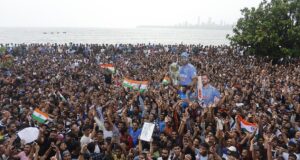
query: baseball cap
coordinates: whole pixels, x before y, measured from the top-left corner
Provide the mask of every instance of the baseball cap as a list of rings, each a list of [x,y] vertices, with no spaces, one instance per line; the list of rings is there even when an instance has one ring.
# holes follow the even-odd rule
[[[226,149],[229,151],[236,152],[237,151],[236,147],[232,146],[231,146]]]
[[[239,156],[237,155],[237,151],[236,147],[232,146],[231,146],[227,148],[227,155],[233,156],[235,157]]]
[[[182,52],[184,53],[181,53],[181,57],[186,58],[190,57],[188,56],[190,55],[186,52]]]

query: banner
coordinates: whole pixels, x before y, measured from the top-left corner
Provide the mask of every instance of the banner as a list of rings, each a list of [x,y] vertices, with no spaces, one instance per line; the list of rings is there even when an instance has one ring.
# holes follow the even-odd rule
[[[203,83],[202,85],[202,80],[201,76],[198,76],[197,90],[198,94],[198,101],[202,101],[203,96],[202,91]]]
[[[155,124],[151,123],[145,122],[142,129],[140,137],[141,140],[149,142],[151,141],[152,135],[154,130]]]
[[[25,145],[26,144],[30,143],[38,139],[39,131],[39,129],[35,127],[28,127],[18,132],[17,134],[21,140],[25,141]]]

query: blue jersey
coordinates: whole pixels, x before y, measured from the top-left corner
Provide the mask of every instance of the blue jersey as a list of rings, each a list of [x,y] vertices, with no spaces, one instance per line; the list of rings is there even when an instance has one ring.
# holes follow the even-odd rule
[[[141,133],[141,129],[137,129],[135,132],[131,126],[129,129],[129,133],[133,140],[133,144],[134,146],[138,145],[138,137],[139,137]]]
[[[196,68],[191,64],[187,64],[185,65],[180,67],[179,71],[180,83],[179,81],[180,85],[186,86],[189,85],[192,81],[192,79],[196,76],[197,72],[196,74]]]
[[[216,98],[220,98],[220,92],[214,87],[210,85],[209,84],[207,88],[203,87],[202,90],[203,101],[205,105],[213,104],[214,103],[214,99]]]

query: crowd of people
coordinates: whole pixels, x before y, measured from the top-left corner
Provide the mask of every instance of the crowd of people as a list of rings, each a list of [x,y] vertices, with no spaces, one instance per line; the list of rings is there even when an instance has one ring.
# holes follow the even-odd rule
[[[293,58],[283,63],[274,63],[269,57],[258,57],[245,54],[242,49],[230,46],[225,46],[138,44],[134,45],[126,44],[115,45],[101,44],[6,44],[0,45],[0,56],[11,55],[13,59],[12,64],[1,66],[0,79],[0,105],[1,109],[0,134],[0,159],[41,160],[46,159],[69,160],[73,159],[86,160],[236,160],[300,160],[300,62],[298,58]],[[39,131],[39,136],[34,142],[26,143],[18,137],[18,131],[28,127],[37,127]],[[140,81],[148,81],[148,89],[144,92],[128,88],[122,85],[124,78]],[[154,123],[155,127],[150,142],[139,139],[144,122]],[[31,117],[36,108],[49,115],[49,119],[44,123],[40,123]],[[251,132],[243,129],[240,117],[247,123],[255,125]],[[117,72],[113,72],[99,67],[100,64],[113,64]],[[199,90],[198,76],[201,76],[203,87]],[[169,83],[162,83],[167,76],[171,79]]]

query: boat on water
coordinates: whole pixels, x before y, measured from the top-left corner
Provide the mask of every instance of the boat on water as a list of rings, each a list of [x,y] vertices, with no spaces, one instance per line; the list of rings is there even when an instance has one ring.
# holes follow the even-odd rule
[[[49,34],[55,34],[55,33],[58,34],[62,33],[60,32],[49,32]],[[48,34],[47,32],[43,32],[43,34]],[[64,34],[68,33],[66,32],[62,32]]]

